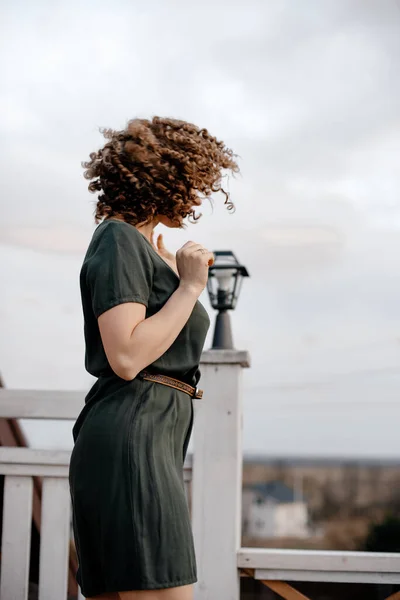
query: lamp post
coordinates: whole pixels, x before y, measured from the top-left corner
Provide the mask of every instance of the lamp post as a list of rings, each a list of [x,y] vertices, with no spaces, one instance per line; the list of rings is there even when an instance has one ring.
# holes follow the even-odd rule
[[[249,276],[247,269],[239,263],[232,251],[214,251],[215,261],[213,265],[209,267],[209,275],[207,284],[207,288],[211,304],[214,309],[218,310],[215,326],[212,349],[233,349],[233,343],[229,312],[235,308],[240,291],[243,278]]]
[[[238,351],[233,348],[229,311],[235,308],[243,278],[249,275],[246,268],[241,265],[231,251],[219,251],[215,253],[215,263],[210,267],[207,285],[212,307],[218,311],[212,349],[203,352],[201,361],[202,385],[207,398],[206,402],[197,404],[194,425],[194,446],[192,490],[192,522],[199,573],[199,584],[195,590],[195,600],[225,599],[240,600],[240,580],[238,569],[237,549],[241,547],[242,485],[242,406],[243,402],[242,381],[242,369],[249,367],[250,358],[247,351]],[[223,474],[223,486],[221,486],[221,474]]]

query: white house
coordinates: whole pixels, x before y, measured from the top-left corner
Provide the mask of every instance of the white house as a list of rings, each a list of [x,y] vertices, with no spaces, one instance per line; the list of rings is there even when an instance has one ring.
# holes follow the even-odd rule
[[[281,482],[277,481],[245,486],[243,493],[243,533],[252,538],[294,537],[304,538],[309,536],[308,519],[308,510],[304,498],[301,494],[297,494],[290,488]]]

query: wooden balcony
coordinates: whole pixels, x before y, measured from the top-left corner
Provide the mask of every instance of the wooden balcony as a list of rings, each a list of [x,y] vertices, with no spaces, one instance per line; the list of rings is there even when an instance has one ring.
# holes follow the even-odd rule
[[[260,549],[240,547],[240,503],[239,494],[233,494],[241,480],[241,466],[240,445],[233,437],[238,435],[240,403],[232,402],[235,390],[228,388],[229,410],[224,412],[223,405],[210,402],[208,410],[215,413],[213,422],[205,427],[205,415],[197,417],[192,478],[192,464],[188,461],[185,467],[185,479],[191,490],[193,521],[201,583],[196,591],[198,600],[216,600],[214,589],[220,589],[217,600],[236,600],[242,577],[254,577],[285,600],[310,600],[295,588],[299,582],[319,582],[371,584],[400,584],[400,554]],[[2,446],[0,450],[0,474],[5,476],[4,488],[0,594],[0,600],[27,600],[30,556],[34,481],[41,481],[41,515],[36,524],[40,531],[39,600],[66,600],[67,596],[80,598],[79,591],[72,583],[76,563],[71,535],[68,472],[70,452]],[[75,419],[83,404],[83,394],[78,392],[23,391],[1,389],[0,394],[0,419]],[[213,369],[207,383],[217,388],[212,378],[221,376],[221,369]],[[216,481],[217,475],[224,480],[223,492],[218,482],[213,486],[206,483]],[[388,596],[388,600],[400,600],[400,591]],[[224,505],[228,497],[232,503],[232,511]],[[225,438],[221,446],[221,430]],[[221,495],[224,502],[216,500]],[[233,528],[238,535],[232,535]]]

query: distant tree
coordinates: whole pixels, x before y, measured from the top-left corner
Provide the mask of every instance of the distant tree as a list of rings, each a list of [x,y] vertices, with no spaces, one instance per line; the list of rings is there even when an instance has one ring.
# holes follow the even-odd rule
[[[337,496],[336,486],[335,486],[334,482],[329,479],[323,483],[320,489],[320,504],[319,508],[315,512],[315,518],[319,520],[320,519],[329,519],[338,516],[341,508],[341,504]]]
[[[381,523],[376,523],[371,525],[369,531],[365,540],[363,550],[373,552],[400,552],[400,517],[393,515],[387,515]]]

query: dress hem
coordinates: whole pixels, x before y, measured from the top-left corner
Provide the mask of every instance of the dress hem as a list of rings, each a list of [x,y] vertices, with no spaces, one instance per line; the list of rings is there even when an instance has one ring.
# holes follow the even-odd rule
[[[198,581],[197,577],[193,577],[188,579],[171,582],[159,583],[153,582],[155,583],[146,582],[135,584],[123,585],[116,590],[114,585],[113,588],[102,588],[93,592],[91,589],[89,593],[81,588],[81,592],[85,598],[89,598],[108,593],[113,593],[133,591],[155,590],[160,589],[169,589],[182,586],[194,584]]]

